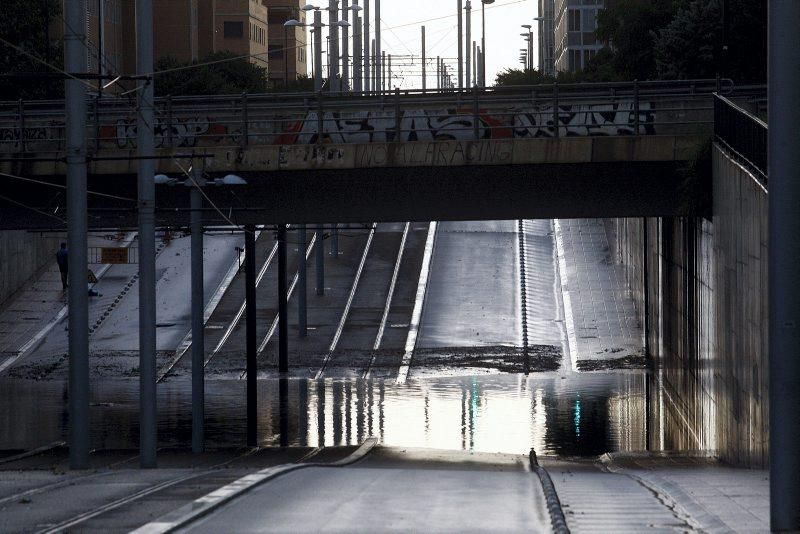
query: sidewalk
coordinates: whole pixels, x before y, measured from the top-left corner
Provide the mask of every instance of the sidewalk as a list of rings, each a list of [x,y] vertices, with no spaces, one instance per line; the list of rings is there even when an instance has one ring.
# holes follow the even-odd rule
[[[718,463],[715,459],[701,456],[644,453],[638,454],[623,453],[603,456],[599,462],[566,461],[553,459],[541,459],[555,483],[568,525],[573,532],[608,532],[675,531],[719,533],[737,532],[744,533],[769,532],[769,483],[767,471],[733,468]]]
[[[56,250],[53,250],[53,262],[37,276],[31,279],[7,304],[0,312],[0,373],[9,362],[23,351],[28,351],[36,348],[29,343],[38,336],[45,337],[47,328],[51,328],[53,324],[61,314],[66,315],[67,294],[62,288],[59,270],[55,261]],[[121,241],[109,241],[104,235],[89,235],[89,247],[114,246],[130,246],[133,235],[129,234]],[[101,264],[90,264],[89,268],[96,274],[101,281],[107,270]]]
[[[636,318],[633,300],[628,296],[621,268],[613,263],[602,219],[558,219],[554,223],[559,263],[559,273],[564,297],[565,319],[572,363],[580,370],[590,370],[643,365],[643,331]]]

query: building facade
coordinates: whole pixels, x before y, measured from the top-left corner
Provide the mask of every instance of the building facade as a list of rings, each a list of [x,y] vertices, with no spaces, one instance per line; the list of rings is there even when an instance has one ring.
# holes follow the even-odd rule
[[[594,34],[597,27],[597,13],[604,8],[607,0],[554,0],[554,23],[553,27],[554,47],[553,61],[556,72],[575,72],[583,70],[590,61],[604,45]]]
[[[555,0],[539,0],[539,17],[540,19],[538,29],[539,45],[539,71],[547,75],[555,76],[554,53],[554,22]]]
[[[301,10],[301,6],[306,4],[301,0],[262,0],[268,9],[269,31],[269,65],[270,79],[275,85],[282,84],[286,80],[295,81],[301,76],[306,76],[308,72],[308,52],[306,46],[306,29],[302,27],[295,27],[285,28],[284,23],[289,20],[294,19],[302,23],[306,23],[306,12]]]

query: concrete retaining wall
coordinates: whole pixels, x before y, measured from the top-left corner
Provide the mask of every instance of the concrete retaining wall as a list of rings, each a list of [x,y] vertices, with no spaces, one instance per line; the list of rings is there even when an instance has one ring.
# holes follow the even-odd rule
[[[40,234],[23,231],[0,231],[0,306],[4,305],[9,298],[24,285],[24,283],[50,262],[55,262],[55,254],[61,241],[66,238],[53,234]]]
[[[677,450],[715,450],[722,459],[736,465],[764,467],[768,462],[767,305],[767,191],[757,180],[716,146],[714,152],[714,219],[683,218],[613,219],[606,223],[616,260],[625,265],[627,282],[646,330],[648,351],[654,363],[649,399],[651,448]]]

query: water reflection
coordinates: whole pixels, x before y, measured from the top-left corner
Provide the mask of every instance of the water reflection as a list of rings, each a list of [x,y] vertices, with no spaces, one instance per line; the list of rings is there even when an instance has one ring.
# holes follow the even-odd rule
[[[642,372],[616,373],[570,373],[564,377],[554,374],[525,376],[509,375],[433,378],[400,385],[380,380],[267,380],[259,382],[259,442],[266,446],[325,446],[357,444],[368,436],[377,436],[386,445],[519,453],[535,448],[538,453],[571,456],[592,456],[613,451],[645,450],[647,446],[646,374]],[[4,380],[0,382],[0,449],[28,449],[65,438],[67,419],[64,383]],[[92,446],[99,449],[135,448],[138,442],[138,382],[118,380],[95,384],[92,393]],[[206,390],[208,447],[240,446],[246,443],[245,383],[236,381],[209,381]],[[190,381],[177,381],[159,385],[160,445],[188,447],[191,439]]]

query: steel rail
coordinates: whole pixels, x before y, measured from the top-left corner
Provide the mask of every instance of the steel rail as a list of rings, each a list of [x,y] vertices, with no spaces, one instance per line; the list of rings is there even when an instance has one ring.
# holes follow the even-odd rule
[[[371,356],[367,366],[362,376],[363,380],[370,378],[372,368],[383,338],[396,286],[409,232],[411,223],[407,222],[405,225],[389,289],[383,314],[379,325],[379,329],[374,343]]]
[[[277,328],[279,320],[279,316],[278,313],[272,323],[268,332],[258,347],[257,354],[261,354],[264,350],[274,334],[274,333]],[[293,293],[298,281],[300,272],[298,271],[294,276],[287,293],[287,302]],[[306,250],[306,260],[310,256],[316,241],[316,235],[312,235]],[[248,375],[246,370],[240,374],[239,379],[243,379]]]
[[[94,509],[77,515],[54,525],[49,525],[44,529],[37,531],[37,534],[54,534],[61,533],[93,518],[139,500],[153,494],[186,481],[205,476],[219,473],[219,469],[252,454],[258,450],[254,448],[248,450],[244,453],[228,460],[214,465],[200,472],[190,473],[156,484],[130,495],[123,497]],[[114,472],[107,472],[108,476]]]
[[[346,304],[331,343],[326,353],[321,366],[314,378],[317,380],[322,377],[328,364],[332,358],[345,326],[356,293],[377,228],[377,223],[373,223],[358,267],[353,282]]]

